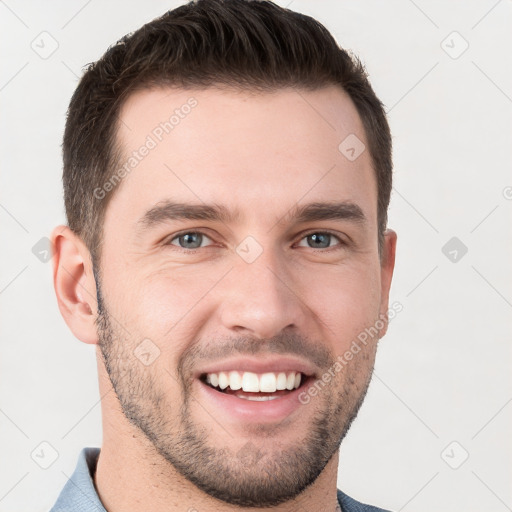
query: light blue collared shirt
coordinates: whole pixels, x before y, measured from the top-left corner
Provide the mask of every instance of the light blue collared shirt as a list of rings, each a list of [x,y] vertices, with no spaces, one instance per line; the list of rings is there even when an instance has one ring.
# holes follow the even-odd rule
[[[79,456],[77,465],[72,475],[62,490],[55,504],[49,512],[107,512],[100,500],[94,485],[93,477],[95,473],[98,458],[100,452],[100,448],[92,447],[87,447],[82,449]],[[338,490],[337,495],[339,503],[343,512],[389,512],[382,509],[363,504],[351,498]]]

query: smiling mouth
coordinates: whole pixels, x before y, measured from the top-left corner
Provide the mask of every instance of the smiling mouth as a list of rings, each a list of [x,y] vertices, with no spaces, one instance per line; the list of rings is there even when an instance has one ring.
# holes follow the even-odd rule
[[[300,372],[293,371],[281,372],[271,372],[262,374],[258,374],[251,372],[229,371],[230,372],[205,373],[200,376],[200,381],[206,385],[221,393],[233,395],[241,399],[253,401],[265,401],[274,400],[290,394],[300,388],[304,387],[308,381],[312,378]]]

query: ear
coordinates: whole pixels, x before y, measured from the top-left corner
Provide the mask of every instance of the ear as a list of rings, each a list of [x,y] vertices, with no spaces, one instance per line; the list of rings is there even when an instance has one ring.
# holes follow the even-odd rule
[[[92,270],[92,260],[89,251],[81,239],[67,226],[60,225],[52,231],[51,238],[53,253],[53,281],[58,304],[61,314],[70,329],[76,337],[85,343],[92,344],[98,344],[97,329],[95,323],[97,313],[96,284]]]
[[[397,233],[390,229],[387,229],[384,233],[384,240],[381,258],[381,293],[380,318],[384,320],[385,326],[380,331],[380,338],[386,334],[388,326],[389,293],[395,264],[395,260],[397,237]]]

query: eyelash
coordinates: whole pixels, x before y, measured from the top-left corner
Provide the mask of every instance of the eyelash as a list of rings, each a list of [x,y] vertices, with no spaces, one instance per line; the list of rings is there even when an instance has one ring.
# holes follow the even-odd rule
[[[346,242],[333,232],[328,230],[312,230],[301,235],[299,242],[310,235],[315,234],[327,234],[333,236],[339,243],[335,246],[322,249],[309,248],[315,252],[324,252],[322,253],[330,252],[334,250],[338,250],[346,246]],[[200,234],[205,236],[211,240],[211,237],[203,231],[197,230],[191,231],[184,231],[176,234],[166,242],[163,244],[166,246],[172,246],[173,250],[177,250],[179,252],[189,254],[193,254],[202,249],[207,249],[207,247],[203,247],[192,249],[188,249],[177,246],[171,243],[173,241],[178,238],[187,234]]]

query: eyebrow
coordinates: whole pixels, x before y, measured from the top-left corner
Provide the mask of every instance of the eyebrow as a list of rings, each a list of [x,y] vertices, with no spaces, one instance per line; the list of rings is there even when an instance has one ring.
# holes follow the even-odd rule
[[[153,228],[160,224],[178,220],[194,220],[217,221],[227,224],[239,222],[243,215],[237,210],[233,211],[222,205],[216,204],[201,204],[185,203],[168,200],[163,200],[145,212],[143,216],[137,221],[137,231],[142,232]],[[301,206],[297,205],[293,207],[280,219],[275,223],[280,225],[290,222],[303,223],[315,221],[325,221],[329,220],[340,221],[349,221],[360,224],[366,223],[366,217],[362,210],[357,204],[346,201],[340,202],[316,202]]]

